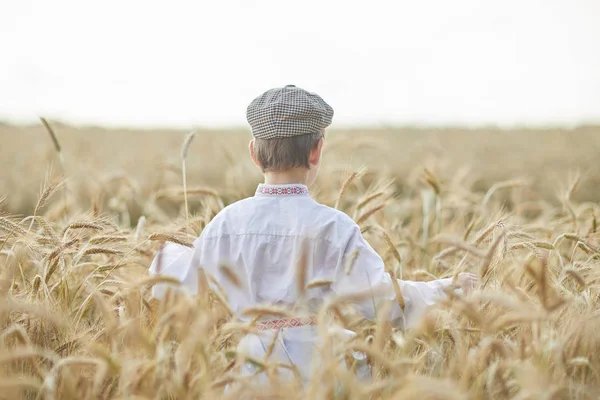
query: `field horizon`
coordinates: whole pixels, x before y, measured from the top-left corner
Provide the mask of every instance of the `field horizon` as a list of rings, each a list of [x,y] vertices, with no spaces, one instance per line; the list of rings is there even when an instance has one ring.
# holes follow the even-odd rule
[[[328,130],[325,151],[325,174],[329,172],[328,165],[353,170],[364,164],[367,168],[382,169],[395,180],[400,192],[412,184],[411,177],[419,167],[442,168],[457,171],[467,168],[475,172],[473,185],[479,190],[485,190],[501,180],[530,179],[535,190],[542,190],[548,201],[557,202],[556,195],[571,175],[579,173],[583,177],[576,198],[581,201],[600,200],[600,193],[593,189],[600,183],[600,167],[595,160],[600,151],[600,126],[582,126],[574,129],[528,129],[415,127],[335,129]],[[159,164],[166,171],[178,168],[181,142],[190,131],[182,129],[114,129],[103,127],[81,127],[51,122],[62,149],[62,166],[56,154],[52,140],[43,125],[0,125],[0,139],[4,145],[0,150],[0,194],[17,193],[9,198],[6,206],[9,211],[23,215],[33,210],[35,199],[49,168],[68,168],[61,176],[80,183],[87,173],[97,175],[126,173],[146,181],[147,170],[141,167]],[[216,160],[223,156],[238,169],[243,165],[250,170],[249,183],[241,185],[248,190],[260,180],[260,174],[250,162],[247,153],[247,142],[251,139],[250,129],[200,129],[190,153],[188,164],[190,181],[198,185],[214,186],[228,174],[225,170],[232,165],[218,167]],[[31,179],[21,180],[23,171],[35,172]],[[119,149],[113,146],[118,143],[123,144]],[[169,181],[175,176],[166,176]]]

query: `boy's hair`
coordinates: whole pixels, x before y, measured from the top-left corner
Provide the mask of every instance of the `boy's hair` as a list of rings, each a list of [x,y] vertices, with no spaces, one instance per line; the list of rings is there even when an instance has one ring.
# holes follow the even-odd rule
[[[309,158],[311,150],[317,147],[319,142],[324,136],[323,130],[315,133],[298,136],[268,139],[263,139],[255,138],[254,143],[254,154],[260,164],[263,171],[280,171],[295,168],[309,168]]]

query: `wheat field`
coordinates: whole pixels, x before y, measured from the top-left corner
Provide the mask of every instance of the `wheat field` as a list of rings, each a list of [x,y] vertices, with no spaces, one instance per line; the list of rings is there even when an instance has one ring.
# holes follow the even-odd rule
[[[248,130],[199,131],[188,145],[184,164],[181,151],[188,131],[143,131],[71,127],[51,122],[54,139],[44,125],[0,127],[0,399],[197,399],[263,397],[294,399],[597,399],[600,395],[600,167],[600,127],[583,127],[571,130],[417,129],[332,130],[326,133],[323,167],[311,195],[319,201],[339,208],[358,221],[366,238],[385,260],[387,270],[403,279],[424,280],[453,276],[462,271],[479,273],[483,283],[472,295],[452,295],[431,309],[414,330],[400,331],[380,321],[365,321],[345,311],[343,300],[325,305],[320,316],[324,341],[334,344],[307,388],[275,380],[269,389],[257,388],[236,372],[241,362],[249,362],[269,374],[276,368],[266,360],[252,360],[234,351],[241,334],[254,328],[232,320],[224,295],[211,291],[194,298],[173,293],[161,304],[150,300],[149,290],[163,278],[150,278],[146,269],[164,241],[191,243],[221,207],[252,194],[261,177],[247,155]],[[351,361],[350,352],[364,351],[373,369],[368,383],[337,367],[338,358]],[[350,343],[337,340],[328,315],[337,314],[338,323],[359,333]]]

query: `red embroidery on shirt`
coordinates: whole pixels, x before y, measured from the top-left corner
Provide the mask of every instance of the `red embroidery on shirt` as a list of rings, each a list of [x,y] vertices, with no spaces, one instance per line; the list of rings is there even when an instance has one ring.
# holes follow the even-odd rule
[[[266,185],[260,185],[257,189],[257,193],[268,195],[276,195],[274,196],[283,195],[283,196],[290,195],[305,195],[309,193],[306,187],[302,186],[275,187]]]
[[[316,317],[299,317],[288,319],[279,319],[263,321],[259,322],[256,326],[258,330],[262,331],[275,329],[306,326],[312,325],[316,325],[317,323]]]

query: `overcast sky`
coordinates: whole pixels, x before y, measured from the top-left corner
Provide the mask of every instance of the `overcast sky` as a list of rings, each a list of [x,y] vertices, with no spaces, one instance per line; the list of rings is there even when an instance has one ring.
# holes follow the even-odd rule
[[[305,0],[297,2],[278,0],[145,1],[121,0],[0,0],[0,118],[23,123],[42,115],[74,123],[148,126],[245,125],[245,108],[253,98],[269,88],[292,84],[317,92],[335,109],[334,125],[367,124],[575,124],[600,121],[600,0],[463,0],[391,1]]]

